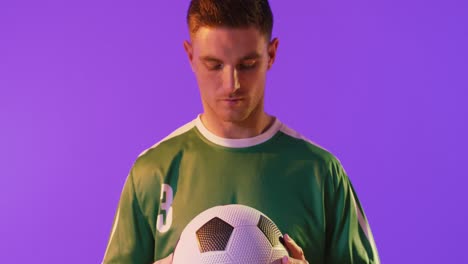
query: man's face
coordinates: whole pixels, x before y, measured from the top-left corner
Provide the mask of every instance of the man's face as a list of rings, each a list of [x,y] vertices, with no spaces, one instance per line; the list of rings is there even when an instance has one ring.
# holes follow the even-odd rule
[[[216,28],[201,27],[191,38],[191,43],[185,41],[184,46],[197,80],[205,113],[211,117],[226,122],[242,122],[255,115],[263,113],[263,101],[266,78],[266,73],[273,63],[278,43],[277,38],[269,43],[264,35],[254,27],[245,29],[220,27]]]

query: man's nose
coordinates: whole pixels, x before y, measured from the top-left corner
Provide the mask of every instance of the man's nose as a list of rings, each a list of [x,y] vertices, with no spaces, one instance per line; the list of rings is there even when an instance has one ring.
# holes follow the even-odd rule
[[[238,89],[240,88],[239,78],[238,77],[238,70],[232,67],[225,67],[224,78],[223,82],[224,90],[229,93],[233,93]]]

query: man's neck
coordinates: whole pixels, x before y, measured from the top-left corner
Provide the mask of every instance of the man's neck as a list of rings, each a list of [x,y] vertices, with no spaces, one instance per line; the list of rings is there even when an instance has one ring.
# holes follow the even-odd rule
[[[235,139],[249,138],[257,136],[268,130],[274,122],[275,118],[271,116],[264,112],[263,112],[257,117],[251,117],[244,121],[238,122],[234,122],[224,121],[214,118],[210,118],[209,114],[203,113],[200,118],[203,124],[208,130],[217,136],[224,138]]]

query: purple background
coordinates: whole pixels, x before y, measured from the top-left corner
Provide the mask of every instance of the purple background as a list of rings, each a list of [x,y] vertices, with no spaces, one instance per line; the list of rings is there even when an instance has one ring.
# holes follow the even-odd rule
[[[189,1],[31,1],[0,0],[0,7],[0,259],[0,263],[97,263],[101,261],[124,180],[137,155],[178,127],[193,119],[202,109],[196,84],[182,48],[182,41],[188,37],[184,18]],[[368,216],[383,263],[468,263],[467,246],[467,163],[468,108],[466,104],[468,83],[468,1],[458,1],[285,1],[273,0],[271,4],[275,17],[274,35],[280,38],[278,58],[268,77],[266,109],[284,122],[331,151],[341,160],[351,179]]]

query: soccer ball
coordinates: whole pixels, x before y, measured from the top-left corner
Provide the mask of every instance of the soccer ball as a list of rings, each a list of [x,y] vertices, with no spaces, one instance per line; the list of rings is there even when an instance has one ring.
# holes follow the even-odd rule
[[[279,240],[282,235],[278,228],[271,219],[256,209],[244,205],[234,204],[213,207],[201,213],[193,219],[184,229],[174,251],[173,264],[217,264],[221,263],[226,264],[241,264],[245,263],[254,264],[277,264],[281,263],[281,258],[289,253]]]

